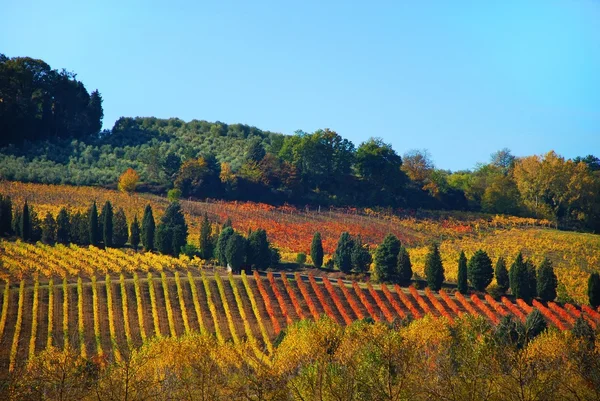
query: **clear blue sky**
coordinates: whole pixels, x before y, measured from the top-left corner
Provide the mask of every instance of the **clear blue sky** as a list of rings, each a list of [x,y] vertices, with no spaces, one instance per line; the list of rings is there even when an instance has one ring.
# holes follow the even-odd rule
[[[401,154],[413,148],[428,148],[438,167],[454,170],[473,167],[477,161],[487,161],[490,153],[507,146],[517,155],[540,154],[553,149],[567,157],[594,153],[600,157],[600,2],[595,0],[437,1],[210,1],[81,1],[1,0],[0,51],[10,57],[29,56],[47,61],[53,68],[74,70],[90,91],[98,87],[104,98],[105,127],[110,128],[119,116],[149,116],[245,123],[264,129],[290,134],[299,129],[310,132],[327,126],[357,144],[371,136],[380,136]]]

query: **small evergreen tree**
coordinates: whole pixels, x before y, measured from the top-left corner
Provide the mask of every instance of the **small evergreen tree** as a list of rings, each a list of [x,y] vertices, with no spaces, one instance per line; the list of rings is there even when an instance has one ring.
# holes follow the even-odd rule
[[[170,203],[162,217],[156,233],[156,245],[159,252],[166,254],[170,254],[174,256],[178,256],[182,247],[186,245],[188,232],[187,231],[187,225],[179,203],[177,202]]]
[[[46,244],[54,244],[56,241],[56,235],[57,227],[56,222],[54,218],[50,212],[47,212],[42,227],[42,242]]]
[[[265,229],[259,229],[248,235],[247,246],[248,250],[247,255],[247,263],[252,269],[263,270],[269,267],[271,259],[270,243],[269,243]]]
[[[529,274],[521,253],[519,253],[511,266],[509,273],[510,288],[513,295],[517,298],[521,298],[527,302],[531,301],[532,297],[530,291]]]
[[[231,268],[234,273],[239,273],[244,262],[246,257],[246,240],[238,233],[234,232],[229,238],[226,245],[225,252],[227,263]],[[270,259],[270,251],[269,253],[269,261]]]
[[[127,242],[128,238],[128,226],[126,216],[123,208],[119,208],[113,217],[113,245],[118,248],[124,247]]]
[[[398,280],[397,276],[398,268],[398,256],[401,247],[401,243],[395,235],[391,234],[387,234],[382,243],[376,248],[374,260],[375,262],[374,273],[375,279],[381,282],[394,282]]]
[[[89,217],[88,213],[79,212],[71,213],[70,229],[70,238],[72,242],[78,245],[90,245],[90,240]]]
[[[426,257],[425,266],[425,272],[426,278],[429,288],[435,291],[439,291],[441,289],[443,282],[445,278],[444,274],[444,270],[440,253],[438,245],[435,243],[431,245],[430,250]]]
[[[217,241],[216,252],[216,257],[218,261],[221,266],[227,266],[226,248],[228,240],[232,236],[234,232],[233,228],[229,227],[224,227],[220,233]]]
[[[22,238],[21,226],[22,214],[22,209],[17,208],[15,211],[14,216],[12,220],[12,224],[11,231],[15,233],[18,237]]]
[[[31,217],[28,204],[26,199],[23,207],[21,215],[20,223],[20,227],[19,229],[21,237],[24,241],[32,241],[32,236]]]
[[[97,208],[95,200],[88,212],[88,218],[89,224],[88,222],[89,236],[89,242],[91,245],[98,246],[100,242],[100,236],[98,220],[98,213]]]
[[[205,260],[209,260],[212,259],[214,251],[214,242],[212,236],[212,226],[208,218],[208,215],[205,213],[200,229],[199,244],[199,249],[200,257]]]
[[[133,249],[137,250],[140,243],[140,226],[137,217],[137,215],[135,215],[130,227],[130,229],[129,242]]]
[[[397,281],[403,285],[408,285],[413,277],[412,265],[408,251],[404,246],[401,246],[398,254],[397,261]]]
[[[145,208],[143,217],[142,222],[141,241],[145,250],[150,251],[155,248],[155,228],[156,230],[155,221],[153,215],[152,207],[148,204]]]
[[[457,287],[459,292],[463,294],[467,294],[468,290],[468,272],[467,259],[464,251],[461,251],[458,262],[458,272]]]
[[[71,229],[70,225],[69,214],[67,210],[63,206],[60,210],[57,216],[56,223],[57,228],[56,229],[56,241],[61,244],[65,244],[69,243],[69,236]]]
[[[477,250],[468,263],[468,279],[476,290],[480,291],[484,291],[491,282],[493,278],[494,271],[492,266],[492,262],[487,253],[482,250]]]
[[[12,199],[8,196],[4,196],[0,195],[0,235],[10,234],[12,231],[12,220],[13,216],[12,205]]]
[[[504,257],[499,257],[496,264],[495,269],[495,275],[498,288],[500,292],[505,293],[509,288],[510,283],[509,282],[509,278],[508,271],[506,267],[506,263]]]
[[[593,272],[588,279],[588,298],[590,306],[596,309],[600,306],[600,276],[597,272]]]
[[[546,257],[544,259],[538,270],[537,283],[537,294],[540,299],[545,302],[552,301],[556,298],[557,292],[558,280],[551,263]]]
[[[159,224],[156,231],[155,246],[158,252],[164,254],[169,254],[167,255],[173,254],[173,250],[172,246],[173,242],[173,231],[168,229],[166,225]]]
[[[367,244],[363,244],[362,239],[359,234],[353,241],[353,246],[351,254],[351,262],[353,267],[355,271],[363,273],[369,270],[372,259],[369,249]]]
[[[343,232],[340,237],[334,255],[334,264],[341,272],[348,273],[352,270],[352,264],[351,253],[352,255],[353,242],[348,232]]]
[[[30,216],[31,234],[31,241],[34,242],[40,241],[42,237],[42,223],[33,207],[30,207],[30,211],[29,212]]]
[[[316,268],[321,268],[323,264],[324,251],[323,250],[321,235],[319,232],[315,232],[312,240],[310,253],[313,263]]]
[[[279,265],[281,258],[280,254],[278,249],[271,246],[270,249],[270,268],[277,268]]]
[[[532,260],[527,260],[525,263],[527,270],[528,281],[530,298],[532,299],[536,297],[537,297],[537,274],[535,265]]]
[[[101,213],[102,217],[101,222],[102,220],[103,239],[105,247],[113,247],[113,235],[114,234],[113,227],[113,210],[112,205],[110,201],[106,201],[104,205]]]

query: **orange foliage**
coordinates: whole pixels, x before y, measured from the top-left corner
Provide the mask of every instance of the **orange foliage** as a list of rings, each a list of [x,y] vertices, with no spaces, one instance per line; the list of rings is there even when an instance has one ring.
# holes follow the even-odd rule
[[[120,177],[118,183],[118,188],[121,192],[128,193],[134,192],[138,182],[140,178],[138,173],[133,169],[129,167]]]

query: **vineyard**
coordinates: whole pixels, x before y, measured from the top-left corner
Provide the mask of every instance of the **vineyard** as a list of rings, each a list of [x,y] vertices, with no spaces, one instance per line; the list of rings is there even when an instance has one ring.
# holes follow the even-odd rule
[[[27,360],[49,346],[74,348],[84,357],[120,361],[132,347],[139,347],[153,337],[175,337],[194,332],[211,333],[220,343],[249,344],[257,355],[272,354],[275,339],[288,325],[303,319],[318,320],[325,315],[342,326],[364,318],[390,323],[408,317],[416,319],[428,315],[453,321],[466,314],[481,316],[495,325],[503,316],[510,315],[523,321],[534,309],[538,309],[551,325],[563,330],[571,328],[577,317],[583,316],[594,329],[600,322],[600,314],[589,307],[554,303],[529,305],[520,300],[514,302],[506,298],[496,301],[488,295],[484,297],[474,294],[467,296],[442,290],[438,293],[396,286],[376,285],[295,274],[273,273],[233,276],[193,262],[150,254],[133,254],[115,250],[83,249],[72,246],[47,247],[43,245],[2,242],[3,257],[0,329],[0,371],[5,373],[25,364]]]

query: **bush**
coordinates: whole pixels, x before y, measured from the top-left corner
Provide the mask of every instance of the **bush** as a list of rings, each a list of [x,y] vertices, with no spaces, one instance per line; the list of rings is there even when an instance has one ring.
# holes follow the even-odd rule
[[[301,252],[297,254],[296,259],[296,263],[300,265],[300,266],[304,266],[305,262],[306,264],[307,257],[305,253]]]
[[[167,193],[167,199],[172,202],[178,201],[181,198],[182,194],[181,190],[177,188],[176,188],[169,190]]]
[[[191,259],[195,258],[194,257],[199,255],[198,248],[194,245],[189,243],[181,247],[181,253],[185,255]]]

